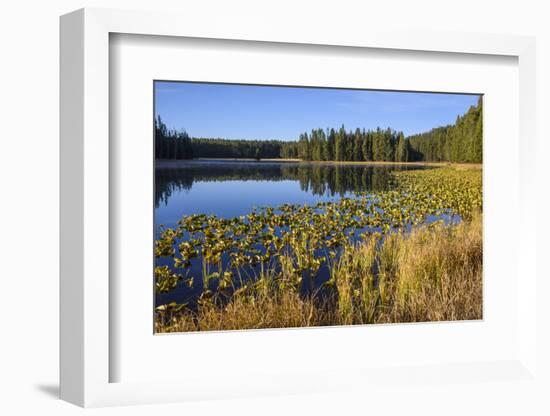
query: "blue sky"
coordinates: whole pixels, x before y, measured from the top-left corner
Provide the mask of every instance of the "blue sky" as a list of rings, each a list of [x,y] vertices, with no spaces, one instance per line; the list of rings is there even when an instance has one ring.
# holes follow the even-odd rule
[[[407,135],[424,132],[436,127],[454,123],[457,116],[465,113],[469,107],[477,102],[479,96],[464,94],[420,93],[314,88],[280,87],[156,81],[155,86],[155,112],[160,115],[169,128],[184,129],[193,137],[218,137],[232,139],[269,139],[296,140],[300,134],[313,128],[339,128],[343,123],[348,130],[358,128],[373,129],[390,127]]]

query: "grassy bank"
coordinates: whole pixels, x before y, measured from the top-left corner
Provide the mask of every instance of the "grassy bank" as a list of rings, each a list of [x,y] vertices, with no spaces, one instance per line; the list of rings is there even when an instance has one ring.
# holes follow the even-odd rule
[[[246,217],[227,219],[203,215],[182,217],[177,229],[166,229],[156,243],[155,255],[173,260],[174,268],[160,267],[155,268],[157,291],[168,292],[183,282],[191,287],[201,281],[203,289],[196,308],[176,304],[162,305],[156,309],[156,332],[169,332],[269,328],[474,319],[482,318],[482,201],[481,170],[467,166],[400,172],[394,174],[394,184],[392,189],[310,207],[289,205],[252,212]],[[323,297],[318,289],[305,297],[299,290],[305,279],[315,280],[323,264],[329,272],[329,279],[322,285]],[[203,266],[199,277],[189,275],[191,261],[200,261]],[[461,220],[428,222],[444,216]],[[222,262],[222,256],[230,257],[231,262]]]

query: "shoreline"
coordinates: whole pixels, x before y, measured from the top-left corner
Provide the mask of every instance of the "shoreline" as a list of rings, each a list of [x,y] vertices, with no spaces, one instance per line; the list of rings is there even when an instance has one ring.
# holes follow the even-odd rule
[[[330,165],[351,165],[374,166],[424,166],[441,167],[474,168],[481,169],[483,164],[477,163],[464,163],[442,162],[425,162],[421,161],[413,162],[374,161],[306,161],[299,159],[271,158],[262,159],[240,158],[198,158],[194,159],[183,159],[179,160],[159,159],[155,160],[155,169],[174,168],[188,166],[190,162],[234,162],[257,163],[292,163],[307,164]]]

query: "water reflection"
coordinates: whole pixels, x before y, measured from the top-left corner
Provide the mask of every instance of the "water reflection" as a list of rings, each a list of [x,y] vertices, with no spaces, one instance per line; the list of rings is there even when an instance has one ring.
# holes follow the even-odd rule
[[[155,207],[168,204],[172,195],[181,191],[190,191],[194,184],[201,182],[217,182],[234,181],[242,182],[241,186],[246,186],[245,182],[270,181],[268,182],[289,181],[298,182],[301,191],[314,195],[327,197],[343,196],[349,193],[388,189],[391,171],[411,169],[411,166],[387,165],[367,166],[361,165],[302,163],[239,162],[201,161],[181,162],[177,168],[156,168],[155,197]],[[412,169],[418,169],[423,168],[417,166]]]

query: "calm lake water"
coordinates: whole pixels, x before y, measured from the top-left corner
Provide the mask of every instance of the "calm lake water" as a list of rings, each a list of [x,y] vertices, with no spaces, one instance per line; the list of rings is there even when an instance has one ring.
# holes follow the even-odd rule
[[[175,227],[178,220],[184,215],[197,214],[201,213],[228,218],[249,214],[252,209],[269,206],[276,207],[286,203],[315,205],[318,201],[333,201],[345,197],[352,197],[358,192],[387,189],[391,171],[423,168],[418,167],[387,165],[368,166],[360,165],[305,163],[217,161],[196,160],[178,163],[178,168],[158,167],[155,173],[155,234],[159,234],[161,225],[168,227]],[[172,301],[192,303],[195,297],[203,291],[199,281],[192,290],[183,284],[170,293],[156,295],[157,306]],[[157,265],[170,264],[168,259],[159,259]],[[191,275],[198,267],[198,262],[191,267]]]

